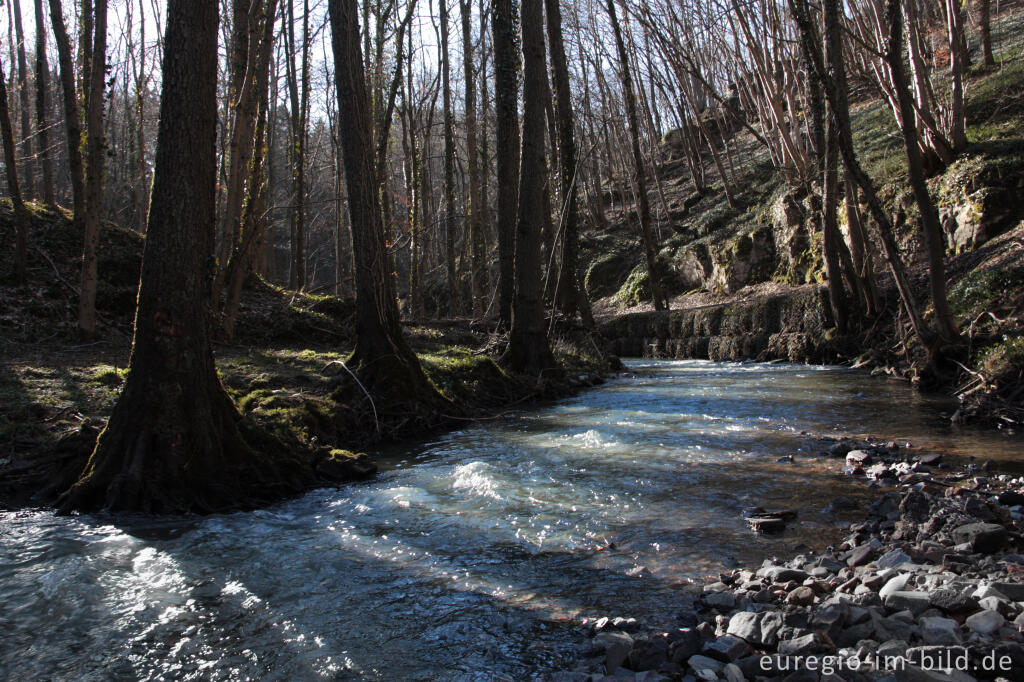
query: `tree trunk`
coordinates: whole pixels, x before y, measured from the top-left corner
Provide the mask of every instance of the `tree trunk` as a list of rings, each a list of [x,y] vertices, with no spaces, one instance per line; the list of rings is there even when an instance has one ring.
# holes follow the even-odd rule
[[[585,325],[592,326],[593,321],[588,300],[581,284],[578,271],[579,227],[577,168],[577,151],[575,137],[575,119],[572,104],[570,83],[562,32],[562,18],[559,0],[545,0],[550,57],[552,67],[558,123],[559,157],[559,172],[561,187],[562,206],[560,211],[563,239],[558,285],[555,298],[557,308],[571,320],[579,312]]]
[[[97,286],[97,248],[102,225],[106,139],[104,127],[104,98],[106,73],[107,0],[95,0],[93,10],[93,24],[95,35],[92,41],[88,97],[86,101],[87,147],[87,161],[85,183],[85,203],[84,238],[78,318],[79,331],[84,339],[92,339],[96,333],[96,314],[95,305]]]
[[[465,232],[470,252],[472,313],[474,317],[479,317],[483,314],[486,303],[486,273],[484,267],[484,248],[481,227],[480,165],[478,155],[477,106],[475,80],[474,52],[472,38],[472,0],[460,0],[463,47],[463,60],[465,87],[465,110],[466,148],[469,182],[469,190],[466,206],[466,220],[467,228]]]
[[[439,0],[440,20],[440,55],[442,79],[444,127],[444,192],[445,215],[444,231],[445,235],[447,284],[450,298],[448,314],[453,317],[461,312],[459,284],[456,272],[455,199],[454,175],[455,171],[454,121],[450,80],[449,29],[448,0]]]
[[[663,292],[656,261],[656,252],[650,224],[651,220],[644,165],[639,138],[639,122],[629,60],[615,8],[615,0],[605,0],[613,31],[618,52],[620,71],[623,86],[632,147],[641,236],[645,255],[652,301],[655,309],[659,311],[667,309],[667,303]]]
[[[219,381],[210,345],[209,282],[216,216],[216,156],[217,0],[169,0],[162,75],[163,83],[154,183],[144,254],[130,370],[126,385],[80,479],[60,500],[61,511],[102,509],[167,513],[206,512],[252,506],[298,490],[313,478],[309,464],[287,455],[278,441],[256,429],[239,430],[240,416]]]
[[[523,60],[524,108],[520,176],[519,206],[515,250],[515,293],[509,343],[501,361],[514,371],[537,376],[556,365],[547,340],[544,318],[541,270],[540,235],[544,217],[545,158],[543,101],[546,75],[542,0],[523,0],[521,4],[521,20]]]
[[[31,199],[37,196],[35,188],[35,161],[32,150],[32,138],[30,101],[31,97],[28,82],[27,61],[20,0],[12,0],[16,41],[18,76],[18,88],[19,94],[23,165],[20,177],[25,197]]]
[[[40,194],[43,201],[50,205],[55,204],[54,171],[52,154],[50,150],[49,111],[49,68],[46,53],[46,38],[42,0],[34,0],[35,22],[36,26],[35,41],[36,113],[38,146],[42,169],[42,185]]]
[[[946,0],[947,28],[950,56],[951,87],[952,91],[950,105],[951,128],[950,132],[951,142],[954,152],[961,152],[967,145],[966,131],[965,90],[966,69],[968,68],[963,9],[960,0]]]
[[[10,117],[6,79],[0,62],[0,132],[2,136],[4,160],[8,189],[12,201],[17,231],[14,275],[16,282],[23,285],[26,281],[28,224],[28,217],[21,193],[16,161],[16,144]]]
[[[929,266],[930,291],[939,335],[944,342],[952,343],[959,339],[959,333],[948,302],[945,278],[945,242],[936,206],[930,195],[915,131],[913,105],[904,74],[902,56],[902,21],[900,0],[887,0],[886,7],[889,26],[889,42],[886,55],[899,105],[900,122],[908,160],[909,179],[921,217],[921,225],[924,235]]]
[[[75,74],[70,41],[64,22],[61,0],[49,0],[50,15],[57,49],[62,90],[68,157],[72,189],[73,222],[76,234],[85,234],[85,181],[84,164],[81,150],[82,140],[81,125],[75,79]]]
[[[977,0],[979,14],[978,18],[980,39],[982,46],[984,62],[985,66],[995,66],[996,62],[993,53],[991,31],[991,0]]]
[[[339,108],[339,130],[347,184],[355,266],[356,308],[356,344],[348,365],[360,375],[364,385],[371,394],[385,398],[390,406],[411,403],[438,406],[447,402],[428,381],[417,358],[402,335],[385,244],[379,200],[369,101],[359,40],[358,11],[355,0],[329,0],[328,6],[332,35]]]
[[[289,44],[289,54],[285,56],[288,67],[288,85],[291,105],[292,165],[293,196],[290,214],[291,254],[290,289],[303,290],[306,285],[306,199],[305,152],[307,132],[307,117],[309,90],[309,47],[308,0],[304,0],[302,38],[303,42],[298,73],[294,61],[295,44],[294,23],[294,0],[288,0],[288,24],[286,32]]]
[[[520,146],[518,112],[518,79],[519,63],[515,48],[516,38],[516,21],[513,0],[494,0],[493,40],[495,71],[497,219],[497,233],[499,268],[499,324],[507,328],[511,327],[515,282],[515,258],[519,184],[519,166]]]

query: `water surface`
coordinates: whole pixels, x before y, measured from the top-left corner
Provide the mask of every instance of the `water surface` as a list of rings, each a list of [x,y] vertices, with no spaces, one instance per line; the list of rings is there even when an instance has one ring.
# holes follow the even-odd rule
[[[1021,451],[1021,441],[947,426],[955,405],[921,397],[904,385],[837,368],[691,361],[635,361],[629,375],[555,405],[487,422],[389,454],[383,473],[372,482],[312,493],[262,511],[153,523],[130,518],[58,517],[38,510],[0,515],[0,678],[109,679],[305,679],[458,680],[520,679],[570,659],[580,618],[603,615],[639,616],[668,627],[688,602],[681,585],[729,566],[807,547],[821,548],[839,536],[841,519],[825,510],[835,495],[864,499],[864,485],[837,475],[837,461],[819,457],[818,434],[871,434],[976,456],[1012,459]],[[756,537],[745,527],[740,510],[751,505],[799,508],[800,518],[780,537]],[[776,461],[793,453],[794,463]]]

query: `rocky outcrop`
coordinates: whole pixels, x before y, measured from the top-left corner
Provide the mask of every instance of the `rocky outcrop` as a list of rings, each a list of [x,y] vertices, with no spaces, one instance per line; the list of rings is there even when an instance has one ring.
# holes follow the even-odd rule
[[[777,359],[802,362],[822,361],[831,357],[830,343],[825,333],[826,327],[827,292],[820,288],[812,288],[800,294],[765,297],[757,300],[667,312],[642,312],[623,315],[602,324],[600,330],[613,354],[631,357],[702,358],[716,360],[758,359],[763,360]]]
[[[938,181],[938,194],[940,215],[950,250],[960,252],[974,249],[1006,230],[1021,213],[1020,195],[1024,190],[1024,161],[1019,150],[1001,149],[998,142],[977,147],[957,160]]]

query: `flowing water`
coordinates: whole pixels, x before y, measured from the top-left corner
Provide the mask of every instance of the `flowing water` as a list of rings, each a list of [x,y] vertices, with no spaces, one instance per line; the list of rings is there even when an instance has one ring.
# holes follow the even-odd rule
[[[948,427],[950,404],[923,398],[904,385],[837,368],[691,361],[634,361],[630,374],[552,406],[477,425],[387,456],[383,473],[369,483],[317,491],[262,511],[156,522],[130,518],[58,517],[43,511],[0,513],[0,679],[333,679],[430,680],[521,679],[568,660],[579,641],[578,619],[602,615],[639,616],[668,627],[688,602],[682,584],[729,566],[827,544],[840,535],[840,521],[825,509],[837,494],[863,500],[864,485],[837,475],[838,462],[817,456],[819,434],[871,434],[976,456],[1011,460],[1021,452],[1021,440]],[[799,517],[781,537],[758,537],[746,529],[740,510],[751,505],[799,508]]]

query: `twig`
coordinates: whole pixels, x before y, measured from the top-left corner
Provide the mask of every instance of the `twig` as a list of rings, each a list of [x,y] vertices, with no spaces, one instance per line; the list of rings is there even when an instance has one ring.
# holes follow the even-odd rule
[[[321,371],[321,373],[325,371],[331,366],[336,364],[341,366],[354,380],[364,393],[370,402],[374,416],[376,430],[379,435],[381,431],[379,419],[375,403],[371,395],[356,375],[342,360],[335,360],[328,363]]]

